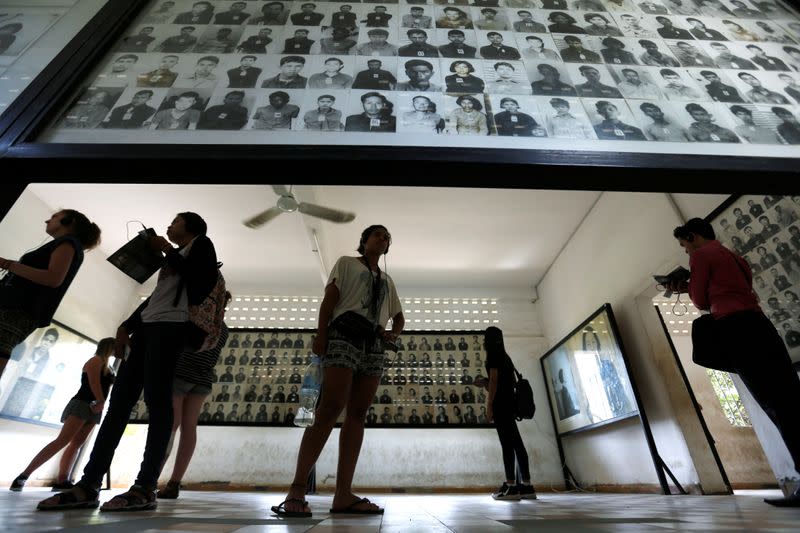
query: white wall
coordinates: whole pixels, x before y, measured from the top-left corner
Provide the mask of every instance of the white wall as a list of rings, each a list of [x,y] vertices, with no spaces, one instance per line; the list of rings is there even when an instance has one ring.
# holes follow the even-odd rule
[[[540,299],[537,305],[545,335],[551,347],[606,301],[612,305],[638,388],[661,456],[682,484],[695,485],[699,480],[684,438],[680,430],[659,370],[651,361],[651,348],[635,298],[653,284],[651,275],[661,271],[664,265],[676,262],[676,243],[671,234],[674,227],[682,223],[674,207],[664,194],[604,193],[538,286]],[[569,451],[594,450],[595,462],[567,455],[567,461],[578,481],[590,485],[658,484],[646,441],[624,424],[617,431],[613,427],[572,437],[571,441],[586,440],[580,443],[571,442]],[[719,196],[699,196],[686,204],[702,211],[685,216],[704,216],[719,204]],[[609,469],[610,461],[616,461],[623,456],[624,462]]]
[[[96,249],[87,253],[79,271],[56,312],[54,319],[95,340],[114,335],[119,322],[130,313],[138,284],[112,266],[100,250]],[[44,232],[44,223],[54,211],[27,188],[0,224],[0,256],[15,259],[46,242],[51,238]],[[11,457],[6,456],[0,464],[0,483],[8,483],[16,477],[36,452],[58,434],[58,429],[0,418],[0,440],[6,450],[15,450]],[[58,456],[40,468],[34,479],[51,479],[56,475]],[[76,393],[80,383],[80,375],[74,377]]]

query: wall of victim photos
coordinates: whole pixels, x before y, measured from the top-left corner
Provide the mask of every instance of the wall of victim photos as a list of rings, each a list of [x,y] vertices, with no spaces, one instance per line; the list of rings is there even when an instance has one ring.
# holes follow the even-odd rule
[[[406,426],[488,426],[485,408],[486,390],[474,385],[475,379],[486,375],[482,333],[453,331],[445,332],[423,332],[401,335],[397,354],[388,353],[387,366],[366,420],[367,425],[379,427]],[[199,418],[200,424],[213,425],[238,424],[292,426],[299,404],[299,391],[305,369],[310,362],[314,330],[271,330],[233,330],[214,369],[212,391]],[[147,421],[147,411],[141,397],[130,416],[132,421]]]
[[[596,140],[576,147],[596,150],[597,140],[697,142],[719,145],[726,143],[800,144],[800,15],[778,0],[393,0],[386,2],[305,2],[156,0],[152,2],[93,74],[53,129],[100,142],[103,137],[87,130],[184,130],[334,133],[343,132],[414,133],[413,142],[420,143],[418,134],[437,135],[487,135],[525,137],[514,147],[536,148],[537,138]],[[192,137],[156,136],[154,142],[189,142]],[[245,142],[277,142],[278,136],[253,136]],[[325,144],[332,137],[308,135],[305,142]],[[730,145],[724,153],[742,153]]]
[[[762,308],[783,338],[793,361],[800,362],[800,196],[769,196],[743,195],[711,222],[720,242],[745,258],[753,271],[753,287],[760,300]]]

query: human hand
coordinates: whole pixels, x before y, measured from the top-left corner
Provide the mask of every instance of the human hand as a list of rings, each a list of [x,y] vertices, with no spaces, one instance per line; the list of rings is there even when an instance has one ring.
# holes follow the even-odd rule
[[[102,413],[104,407],[105,401],[95,401],[90,404],[90,408],[94,414]]]
[[[172,249],[172,245],[170,244],[168,240],[161,236],[152,236],[148,238],[148,243],[152,249],[163,252],[167,252]]]
[[[13,261],[13,260],[2,258],[0,258],[0,268],[2,269],[9,270]]]
[[[328,339],[327,338],[327,331],[318,330],[312,346],[312,352],[320,357],[324,357],[327,350]]]
[[[395,333],[391,331],[387,331],[385,330],[381,332],[381,335],[384,340],[388,342],[392,342],[393,343],[398,338],[398,334]]]

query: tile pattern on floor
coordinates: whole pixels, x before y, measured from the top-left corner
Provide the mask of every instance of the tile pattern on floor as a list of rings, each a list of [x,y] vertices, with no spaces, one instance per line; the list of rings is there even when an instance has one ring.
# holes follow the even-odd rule
[[[4,488],[0,491],[0,531],[26,532],[59,531],[75,531],[129,533],[139,532],[300,533],[561,533],[582,531],[603,533],[614,532],[680,532],[699,531],[719,533],[736,531],[797,532],[800,528],[800,509],[775,508],[764,503],[762,498],[778,496],[778,491],[751,491],[733,496],[667,496],[643,494],[544,493],[535,501],[508,502],[494,501],[487,495],[416,495],[376,494],[367,496],[387,510],[383,516],[333,516],[329,514],[331,495],[313,495],[308,497],[314,517],[305,519],[278,519],[268,509],[282,500],[283,494],[260,492],[212,492],[182,491],[179,500],[161,500],[157,511],[136,513],[101,513],[96,510],[79,510],[64,512],[41,512],[35,510],[36,504],[50,494],[46,490],[33,488],[15,494]],[[122,490],[101,492],[101,501],[106,501]]]

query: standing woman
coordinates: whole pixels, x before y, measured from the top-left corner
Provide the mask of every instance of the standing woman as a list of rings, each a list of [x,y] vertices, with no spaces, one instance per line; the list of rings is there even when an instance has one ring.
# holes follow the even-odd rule
[[[12,483],[10,490],[21,491],[30,475],[62,449],[66,448],[59,463],[59,471],[56,483],[52,485],[53,490],[66,490],[74,486],[68,477],[79,450],[95,426],[100,423],[102,413],[109,390],[114,380],[114,375],[108,365],[109,357],[113,354],[115,339],[110,337],[102,339],[98,344],[96,352],[83,366],[81,376],[81,386],[77,393],[69,402],[63,412],[61,419],[63,425],[58,436],[38,453],[26,468]]]
[[[515,372],[513,363],[505,350],[502,331],[495,327],[488,327],[485,332],[485,348],[487,353],[485,367],[489,375],[487,405],[487,417],[489,422],[494,421],[501,445],[506,480],[497,492],[491,495],[496,500],[536,499],[536,493],[531,483],[528,455],[518,429],[515,417],[514,398]],[[522,484],[516,484],[515,458],[521,472]]]
[[[320,308],[317,333],[311,350],[322,357],[323,386],[313,425],[305,430],[300,446],[295,475],[285,501],[271,508],[278,516],[307,517],[312,515],[305,496],[309,472],[317,460],[342,410],[346,407],[346,416],[340,432],[336,487],[330,513],[383,514],[384,510],[368,500],[352,494],[352,481],[363,438],[365,417],[374,397],[386,364],[386,357],[380,341],[394,342],[404,328],[404,317],[393,279],[378,267],[379,256],[388,253],[391,235],[383,225],[372,225],[363,230],[358,249],[359,257],[341,256],[331,271]],[[364,324],[373,332],[358,339],[357,324]],[[392,321],[391,332],[384,329],[390,317]]]
[[[223,320],[218,342],[214,347],[206,351],[196,352],[185,351],[179,356],[173,381],[173,420],[172,433],[164,459],[166,461],[171,451],[176,432],[180,427],[181,433],[176,458],[171,477],[165,488],[157,492],[157,499],[175,499],[179,496],[180,484],[192,458],[197,438],[197,424],[205,401],[212,391],[213,372],[228,337],[228,328]],[[232,297],[230,291],[225,292],[225,304],[226,308]]]
[[[53,240],[23,255],[18,262],[0,257],[0,268],[9,271],[0,283],[0,377],[3,372],[14,347],[25,340],[36,328],[48,326],[58,306],[82,264],[84,251],[94,248],[100,241],[101,229],[80,212],[66,208],[54,214],[46,222],[45,230]]]

